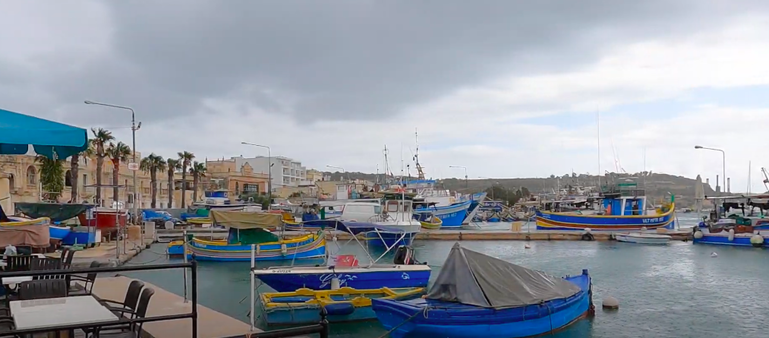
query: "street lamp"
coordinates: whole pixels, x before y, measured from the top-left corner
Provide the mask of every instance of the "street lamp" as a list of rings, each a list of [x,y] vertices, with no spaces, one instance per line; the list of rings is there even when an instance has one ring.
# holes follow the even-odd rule
[[[133,109],[129,107],[104,103],[97,102],[93,101],[85,100],[84,103],[90,105],[97,105],[109,107],[118,109],[122,109],[131,111],[132,121],[131,119],[132,141],[132,161],[134,164],[134,166],[138,164],[136,157],[136,131],[142,126],[140,121],[137,126],[135,119],[135,113]],[[138,168],[133,168],[132,171],[133,186],[132,190],[133,202],[133,217],[134,221],[138,219],[137,188],[137,179],[136,172]],[[102,201],[98,201],[99,203]]]
[[[457,168],[464,169],[465,177],[465,187],[467,190],[468,186],[468,180],[467,169],[465,166],[453,165],[448,166],[451,168]]]
[[[344,177],[346,172],[344,168],[337,166],[327,165],[325,166],[329,168],[340,169],[342,172],[342,180],[344,180]]]
[[[725,160],[725,154],[724,150],[715,148],[704,147],[699,145],[697,145],[693,148],[697,149],[701,149],[708,150],[717,151],[722,153],[722,158],[723,174],[722,172],[723,178],[722,176],[723,181],[722,190],[721,188],[722,193],[726,191],[726,183],[727,177],[726,179]]]
[[[272,200],[271,196],[272,190],[272,183],[271,174],[272,166],[271,149],[269,146],[257,144],[246,142],[241,142],[241,144],[264,148],[268,149],[268,197],[269,201],[268,206],[268,210],[271,210]]]

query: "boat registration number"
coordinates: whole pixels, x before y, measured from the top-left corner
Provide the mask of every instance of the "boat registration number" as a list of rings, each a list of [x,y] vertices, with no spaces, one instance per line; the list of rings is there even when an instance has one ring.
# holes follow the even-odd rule
[[[664,218],[663,217],[659,217],[657,218],[653,218],[643,219],[643,223],[651,223],[662,222]]]
[[[288,273],[291,271],[287,269],[275,269],[277,270],[272,270],[269,272],[274,273]]]

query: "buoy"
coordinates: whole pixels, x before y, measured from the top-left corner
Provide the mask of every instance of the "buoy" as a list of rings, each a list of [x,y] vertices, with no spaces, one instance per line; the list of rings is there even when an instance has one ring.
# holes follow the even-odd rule
[[[590,228],[586,228],[583,230],[587,233],[590,233],[591,231],[591,229]]]
[[[602,306],[605,309],[613,310],[617,310],[619,307],[619,302],[616,298],[609,296],[608,296],[603,299]]]
[[[735,236],[735,232],[734,229],[730,229],[728,235],[728,239],[731,243],[733,241]]]
[[[530,244],[525,244],[524,248],[526,249],[530,249],[531,248]]]
[[[719,255],[715,252],[712,252],[711,254],[712,255],[710,256],[714,258],[718,256]]]
[[[696,231],[693,236],[694,236],[695,239],[701,239],[705,236],[704,235],[702,231]]]
[[[754,234],[750,239],[750,242],[753,246],[758,247],[762,246],[764,242],[764,237],[758,234]]]
[[[284,243],[282,244],[281,245],[281,252],[283,255],[287,254],[287,247],[285,243]]]
[[[338,277],[336,276],[334,276],[331,280],[331,289],[334,290],[338,290],[340,287],[340,281]]]

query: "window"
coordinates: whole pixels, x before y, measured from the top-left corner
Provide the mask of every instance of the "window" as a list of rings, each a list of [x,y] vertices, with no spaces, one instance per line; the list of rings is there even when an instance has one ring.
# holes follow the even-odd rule
[[[235,187],[235,194],[238,195],[239,195],[239,182],[236,182]]]
[[[72,187],[72,175],[70,170],[67,170],[65,173],[65,187]]]
[[[26,173],[27,183],[29,185],[36,185],[37,183],[36,174],[36,170],[34,166],[29,166]]]
[[[83,178],[82,183],[83,187],[87,186],[88,185],[87,180],[87,174],[83,174]]]
[[[245,193],[259,193],[259,185],[257,184],[244,184],[243,187]]]

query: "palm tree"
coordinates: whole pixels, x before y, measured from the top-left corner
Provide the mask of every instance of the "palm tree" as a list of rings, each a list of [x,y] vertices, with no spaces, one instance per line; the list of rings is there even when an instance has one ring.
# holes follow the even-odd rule
[[[95,152],[91,144],[87,149],[80,153],[71,156],[70,161],[70,176],[71,194],[70,203],[77,203],[78,199],[79,189],[78,185],[79,177],[79,159],[82,157],[86,159],[94,155]]]
[[[64,187],[64,173],[63,160],[53,159],[40,155],[35,158],[35,162],[40,166],[40,180],[44,194],[40,197],[44,200],[51,201],[57,201]]]
[[[151,208],[156,208],[157,190],[157,172],[166,170],[166,161],[160,156],[151,153],[150,155],[141,160],[140,166],[141,170],[145,171],[150,173],[151,179]]]
[[[92,148],[93,148],[97,159],[96,178],[96,183],[97,187],[95,196],[96,204],[103,206],[101,192],[103,166],[104,158],[107,156],[106,151],[108,143],[115,139],[111,132],[102,128],[97,129],[91,128],[94,138],[90,140]]]
[[[197,195],[199,180],[201,177],[205,177],[206,168],[205,164],[195,161],[190,168],[189,172],[193,177],[193,202],[197,201]]]
[[[110,158],[113,164],[113,201],[118,201],[119,187],[118,189],[119,181],[119,176],[120,162],[128,160],[129,155],[131,155],[131,149],[125,144],[121,142],[116,143],[118,144],[110,143],[106,151],[107,154]]]
[[[173,204],[174,186],[174,173],[181,168],[180,163],[177,159],[168,158],[166,161],[166,166],[168,178],[168,208],[172,208]]]
[[[189,152],[185,151],[178,153],[180,163],[181,161],[182,171],[182,193],[181,197],[182,203],[182,208],[186,208],[186,175],[187,169],[191,164],[192,161],[195,157],[195,155]]]

